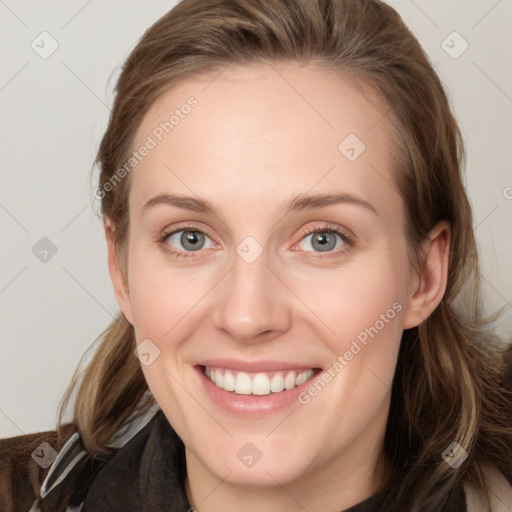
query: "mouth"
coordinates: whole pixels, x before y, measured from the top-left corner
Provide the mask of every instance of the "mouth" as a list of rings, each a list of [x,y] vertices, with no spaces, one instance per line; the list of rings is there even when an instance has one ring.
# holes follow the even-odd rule
[[[251,395],[261,397],[283,393],[292,390],[308,381],[321,372],[321,368],[297,369],[291,369],[261,372],[247,372],[211,366],[201,366],[202,370],[206,378],[210,380],[217,388],[238,395]]]
[[[288,408],[298,405],[298,395],[304,391],[323,370],[319,367],[305,365],[299,362],[272,360],[255,360],[224,358],[198,360],[193,366],[200,380],[202,388],[213,405],[229,415],[254,419],[267,417],[275,413],[280,414]]]

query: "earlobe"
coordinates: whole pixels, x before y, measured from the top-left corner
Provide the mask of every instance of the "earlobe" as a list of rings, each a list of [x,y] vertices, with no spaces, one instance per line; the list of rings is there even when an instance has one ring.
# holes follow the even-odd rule
[[[110,218],[106,217],[104,219],[104,227],[108,253],[108,267],[117,301],[127,320],[133,325],[131,310],[131,305],[129,292],[127,274],[126,276],[120,263],[120,257],[118,247],[115,241],[115,227]]]
[[[417,282],[409,298],[404,317],[404,329],[415,327],[428,318],[441,301],[445,293],[447,284],[450,248],[450,226],[448,222],[442,221],[433,228],[423,243],[420,258],[421,267],[417,276]]]

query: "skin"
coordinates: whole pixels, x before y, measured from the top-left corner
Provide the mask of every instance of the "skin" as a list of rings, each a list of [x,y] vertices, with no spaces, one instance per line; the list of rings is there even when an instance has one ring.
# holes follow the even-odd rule
[[[386,481],[375,470],[388,416],[390,393],[402,331],[423,322],[441,301],[446,285],[450,232],[446,222],[435,227],[423,244],[420,270],[413,269],[408,259],[403,202],[393,184],[396,165],[392,151],[392,130],[383,114],[387,109],[375,96],[370,99],[355,84],[314,66],[291,63],[275,65],[231,66],[224,72],[190,78],[166,92],[145,116],[133,146],[141,146],[149,133],[192,95],[199,103],[132,171],[129,201],[129,236],[127,274],[123,273],[113,235],[114,226],[105,218],[110,270],[119,306],[135,329],[137,343],[149,338],[161,352],[151,365],[142,366],[149,387],[164,413],[185,444],[188,473],[186,487],[190,502],[199,512],[270,510],[338,511],[353,506],[378,491]],[[281,411],[250,419],[223,411],[205,394],[201,379],[193,366],[199,359],[219,357],[256,361],[263,359],[286,361],[327,369],[350,348],[352,341],[397,302],[403,307],[328,385],[306,405],[296,402]],[[356,204],[344,203],[285,214],[284,205],[295,195],[337,192],[351,194],[369,203],[377,213]],[[167,249],[186,252],[177,237],[158,243],[158,236],[185,223],[207,233],[206,245],[191,258],[178,258]],[[217,210],[214,215],[163,204],[143,210],[145,202],[163,192],[207,199]],[[330,252],[320,252],[305,229],[324,231],[325,222],[353,236],[354,245],[344,244],[341,238]],[[352,132],[366,144],[366,150],[351,163],[337,147]],[[235,248],[249,235],[263,248],[263,253],[251,264],[238,255]],[[249,441],[263,454],[259,462],[249,469],[236,457],[239,450]]]

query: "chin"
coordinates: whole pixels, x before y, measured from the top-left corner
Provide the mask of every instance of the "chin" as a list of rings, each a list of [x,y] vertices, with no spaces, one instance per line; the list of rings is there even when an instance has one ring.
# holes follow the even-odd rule
[[[298,479],[307,471],[312,469],[313,461],[308,462],[303,452],[300,461],[293,455],[298,453],[297,446],[293,449],[278,441],[270,443],[264,443],[260,438],[253,441],[236,441],[213,454],[210,450],[207,458],[200,457],[200,462],[221,481],[225,479],[234,485],[259,487],[279,484],[285,485]]]

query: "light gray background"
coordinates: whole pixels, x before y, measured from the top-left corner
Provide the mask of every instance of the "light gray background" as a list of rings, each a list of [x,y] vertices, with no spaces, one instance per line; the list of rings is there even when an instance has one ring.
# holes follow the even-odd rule
[[[101,223],[97,215],[99,204],[91,194],[97,175],[90,179],[91,164],[108,118],[108,106],[112,104],[112,85],[120,65],[147,27],[174,5],[174,1],[95,0],[39,1],[0,0],[1,73],[0,78],[0,138],[1,170],[0,203],[1,251],[0,280],[0,438],[54,428],[57,406],[81,355],[111,320],[118,308],[111,286]],[[489,309],[505,307],[505,315],[500,325],[501,332],[512,337],[512,139],[512,89],[511,50],[512,2],[508,0],[394,0],[389,2],[398,10],[427,51],[448,90],[468,147],[467,186],[473,205],[483,264],[483,288]],[[57,254],[42,263],[31,250],[45,236],[57,247]],[[60,45],[46,60],[30,47],[34,39],[41,51],[50,49],[50,39],[40,41],[44,30]],[[451,57],[463,49],[464,39],[470,47],[456,59]]]

